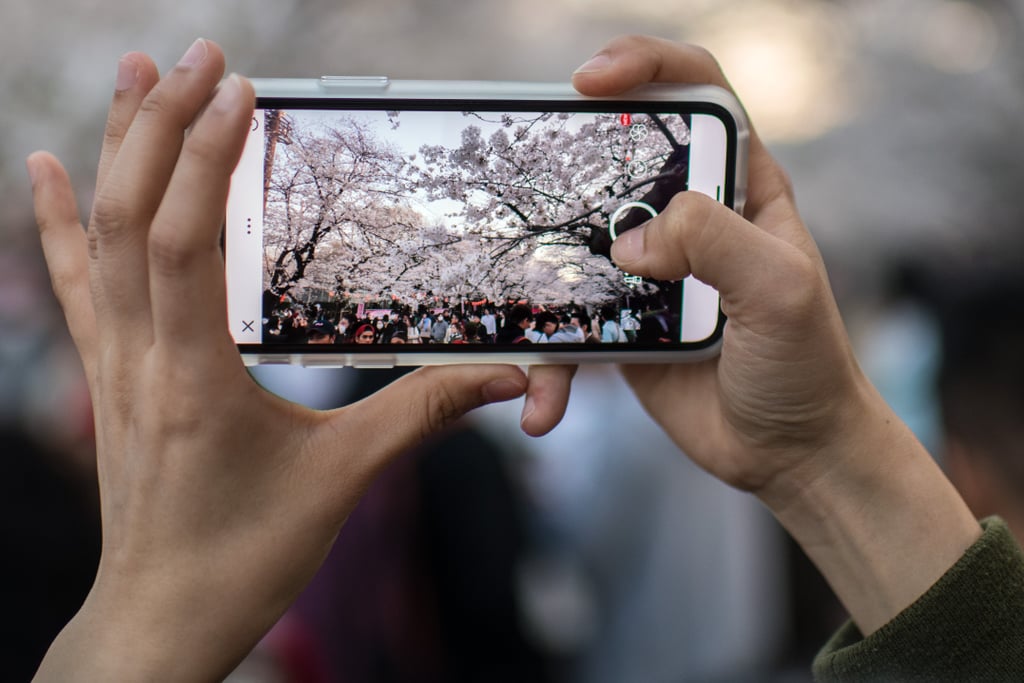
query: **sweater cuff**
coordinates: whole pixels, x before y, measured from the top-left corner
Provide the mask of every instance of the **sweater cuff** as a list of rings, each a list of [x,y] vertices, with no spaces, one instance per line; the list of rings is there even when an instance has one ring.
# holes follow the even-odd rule
[[[828,642],[813,662],[814,679],[825,683],[836,681],[918,680],[925,681],[970,680],[1015,680],[1024,670],[1024,648],[1020,642],[1024,627],[1024,556],[1007,526],[1000,518],[989,518],[982,522],[983,534],[964,554],[926,593],[877,631],[865,638],[852,622],[847,622]]]

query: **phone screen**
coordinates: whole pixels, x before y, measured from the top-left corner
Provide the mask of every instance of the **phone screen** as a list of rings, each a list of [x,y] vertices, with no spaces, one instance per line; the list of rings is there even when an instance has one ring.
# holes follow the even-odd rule
[[[369,350],[367,345],[419,343],[418,352],[452,353],[465,343],[507,350],[527,345],[550,344],[577,351],[596,348],[673,349],[699,348],[716,342],[723,323],[717,291],[693,278],[668,283],[632,276],[618,269],[610,259],[610,246],[617,237],[663,211],[677,192],[694,189],[731,205],[735,132],[718,111],[674,111],[665,102],[565,103],[509,107],[509,102],[433,103],[259,100],[247,144],[233,179],[224,235],[230,329],[241,349],[277,349],[290,353]]]

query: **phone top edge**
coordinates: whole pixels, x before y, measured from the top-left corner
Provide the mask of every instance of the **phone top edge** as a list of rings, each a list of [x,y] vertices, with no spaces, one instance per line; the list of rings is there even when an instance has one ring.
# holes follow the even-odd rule
[[[473,81],[421,80],[393,80],[383,76],[324,76],[318,79],[260,78],[251,79],[257,98],[314,99],[370,99],[391,100],[414,99],[447,100],[541,100],[600,101],[691,101],[718,104],[741,118],[745,127],[747,119],[738,101],[730,92],[718,86],[662,83],[648,84],[615,96],[595,97],[581,95],[567,82]]]

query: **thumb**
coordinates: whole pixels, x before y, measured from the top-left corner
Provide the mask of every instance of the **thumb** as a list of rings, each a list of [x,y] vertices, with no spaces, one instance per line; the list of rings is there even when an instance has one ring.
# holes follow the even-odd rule
[[[662,280],[677,280],[690,275],[716,288],[722,296],[723,310],[732,319],[743,312],[758,311],[764,313],[792,311],[792,307],[814,290],[821,275],[815,259],[799,247],[756,226],[715,200],[697,192],[682,192],[674,197],[666,211],[639,227],[623,233],[612,245],[611,255],[617,266],[630,273]]]
[[[362,442],[349,441],[370,458],[370,466],[374,469],[440,431],[474,408],[519,397],[527,390],[527,377],[515,366],[491,365],[465,365],[461,366],[435,366],[422,368],[401,378],[362,401],[337,411],[331,419],[343,422],[334,432],[361,436]]]

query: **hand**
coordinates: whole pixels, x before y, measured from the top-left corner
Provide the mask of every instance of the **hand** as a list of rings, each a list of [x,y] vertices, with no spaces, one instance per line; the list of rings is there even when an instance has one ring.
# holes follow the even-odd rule
[[[68,176],[54,157],[38,152],[28,160],[42,242],[55,290],[84,365],[95,412],[103,529],[102,556],[96,582],[83,608],[54,643],[38,674],[40,679],[130,680],[146,678],[204,680],[223,678],[273,624],[319,567],[341,526],[373,476],[387,461],[479,404],[521,396],[528,381],[517,368],[497,366],[428,368],[411,374],[360,403],[323,414],[292,405],[262,390],[249,378],[227,329],[224,271],[219,239],[230,176],[240,156],[255,101],[250,83],[235,75],[221,81],[225,59],[215,43],[199,40],[162,80],[150,58],[136,52],[121,59],[101,156],[94,207],[87,231],[82,229]]]
[[[719,289],[727,319],[720,357],[699,364],[641,365],[623,368],[623,373],[646,409],[688,456],[722,481],[754,493],[771,509],[822,570],[863,631],[875,630],[926,590],[981,533],[966,507],[909,430],[895,417],[859,369],[832,294],[823,262],[797,211],[788,178],[752,132],[747,206],[743,217],[698,192],[679,193],[665,211],[642,227],[625,232],[612,246],[612,259],[629,273],[670,281],[691,275]],[[702,49],[646,37],[622,37],[611,42],[574,74],[574,85],[584,95],[611,96],[652,80],[730,86],[712,56]]]
[[[613,244],[612,257],[618,266],[631,273],[670,281],[691,275],[718,288],[727,320],[721,356],[708,362],[665,366],[643,365],[624,368],[624,374],[646,408],[690,457],[732,486],[766,495],[807,456],[833,440],[848,412],[858,410],[864,382],[851,352],[820,256],[797,211],[789,181],[754,133],[751,138],[748,198],[745,218],[695,191],[678,194],[666,211],[642,228],[626,232]],[[712,56],[700,48],[646,38],[625,38],[613,42],[573,76],[575,86],[585,95],[613,95],[650,81],[707,83],[730,88]]]

